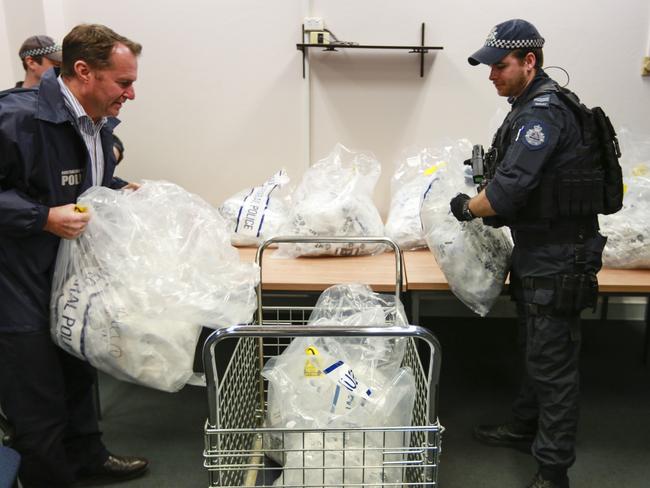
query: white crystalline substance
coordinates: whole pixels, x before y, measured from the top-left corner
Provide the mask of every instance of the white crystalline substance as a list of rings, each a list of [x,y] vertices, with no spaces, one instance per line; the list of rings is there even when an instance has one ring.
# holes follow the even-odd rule
[[[93,187],[80,197],[78,204],[87,207],[92,216],[86,230],[77,240],[62,240],[55,268],[51,306],[51,332],[54,341],[68,352],[88,361],[99,369],[116,377],[166,391],[178,391],[193,375],[193,358],[201,325],[216,327],[249,322],[255,307],[255,286],[259,278],[258,268],[252,264],[239,262],[238,253],[230,244],[230,235],[217,211],[203,200],[175,185],[165,182],[145,182],[138,191],[117,191],[102,187]]]
[[[449,284],[451,291],[475,313],[485,317],[501,292],[509,269],[512,246],[506,234],[500,229],[496,229],[483,225],[479,219],[460,224],[453,216],[445,215],[430,216],[430,220],[422,214],[426,229],[432,224],[435,230],[427,234],[427,243]]]
[[[484,225],[479,218],[468,222],[458,222],[450,211],[449,201],[459,192],[472,193],[472,188],[467,186],[461,160],[450,163],[445,170],[438,171],[433,178],[429,189],[423,201],[420,215],[427,244],[446,278],[452,292],[473,311],[482,316],[487,314],[501,292],[509,270],[512,244],[509,236],[503,228],[497,229]]]
[[[409,368],[400,367],[404,353],[405,338],[357,337],[296,337],[281,355],[270,358],[262,373],[269,381],[267,426],[291,430],[283,436],[272,434],[265,437],[265,445],[272,450],[268,455],[284,466],[283,476],[276,480],[275,486],[322,484],[339,487],[342,483],[401,483],[401,469],[390,464],[406,461],[403,455],[394,453],[397,448],[409,445],[409,433],[391,432],[331,432],[291,433],[301,429],[311,429],[400,426],[410,426],[415,396],[415,384],[413,375]],[[373,293],[366,285],[336,285],[321,294],[309,324],[359,326],[406,325],[401,303],[396,305],[393,297]]]
[[[419,213],[422,199],[422,195],[426,189],[430,177],[422,175],[420,178],[413,179],[397,189],[393,195],[390,209],[385,228],[385,234],[389,237],[396,241],[402,250],[410,250],[426,246]]]
[[[623,207],[619,212],[611,215],[599,216],[601,234],[607,237],[607,242],[602,255],[603,266],[613,268],[650,268],[650,217],[648,211],[650,207],[650,178],[643,176],[635,176],[625,180],[627,189],[624,196]]]
[[[371,154],[351,152],[339,143],[329,156],[313,164],[305,173],[302,180],[293,194],[290,216],[284,234],[289,235],[315,237],[321,236],[364,237],[372,237],[383,236],[383,222],[372,200],[372,194],[381,171],[380,164]],[[280,255],[292,257],[302,256],[375,254],[384,250],[381,244],[352,243],[340,244],[325,243],[321,244],[280,244]]]
[[[274,486],[318,486],[323,484],[327,487],[339,487],[344,483],[352,485],[380,485],[384,483],[401,483],[401,467],[390,467],[390,463],[402,461],[397,454],[384,454],[384,450],[389,451],[391,446],[398,447],[403,445],[400,433],[391,433],[386,436],[393,439],[384,442],[382,432],[369,432],[365,434],[345,432],[334,433],[285,434],[286,459],[282,475],[274,482]]]

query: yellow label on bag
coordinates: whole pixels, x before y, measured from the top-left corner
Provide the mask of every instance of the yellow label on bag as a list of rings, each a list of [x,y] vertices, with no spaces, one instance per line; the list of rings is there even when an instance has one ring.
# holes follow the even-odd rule
[[[322,375],[322,369],[320,366],[320,362],[318,357],[319,353],[317,349],[313,345],[305,349],[305,354],[308,356],[315,356],[313,359],[309,358],[305,360],[304,369],[304,376],[309,377],[317,377]]]
[[[80,213],[84,213],[87,211],[87,207],[80,205],[75,205],[74,210],[76,212]]]
[[[428,176],[434,173],[447,164],[445,161],[443,161],[430,167],[424,171],[424,174]]]

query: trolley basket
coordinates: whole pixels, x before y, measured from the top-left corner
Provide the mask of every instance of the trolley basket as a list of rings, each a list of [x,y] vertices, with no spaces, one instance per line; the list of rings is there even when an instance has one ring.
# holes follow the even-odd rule
[[[391,326],[359,327],[306,325],[312,307],[262,307],[262,282],[258,287],[258,323],[253,325],[237,325],[216,330],[206,340],[203,349],[209,412],[204,431],[205,436],[204,465],[208,470],[210,487],[266,487],[281,486],[289,488],[364,487],[407,487],[436,486],[443,428],[437,418],[438,384],[441,360],[440,346],[436,338],[426,329],[416,326]],[[402,337],[407,339],[402,366],[410,368],[415,380],[416,392],[411,425],[372,427],[306,429],[265,427],[268,383],[261,373],[267,360],[280,354],[295,337]],[[279,237],[268,240],[259,247],[256,259],[261,268],[263,249],[276,242],[380,242],[394,248],[396,259],[396,299],[401,291],[401,252],[394,242],[386,238],[311,238]],[[238,342],[223,374],[218,373],[216,359],[219,355],[220,346],[230,340]],[[299,467],[278,465],[271,460],[289,454],[309,461]],[[286,470],[294,470],[289,477]]]

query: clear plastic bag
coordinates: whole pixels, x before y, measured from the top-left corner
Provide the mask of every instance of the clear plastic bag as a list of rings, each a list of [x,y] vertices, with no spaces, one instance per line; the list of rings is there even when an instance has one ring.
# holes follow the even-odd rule
[[[255,309],[255,286],[259,279],[259,269],[252,263],[240,263],[237,251],[230,244],[230,235],[220,214],[202,199],[171,183],[147,181],[135,192],[124,190],[117,191],[102,187],[92,187],[79,198],[78,205],[86,207],[92,217],[85,231],[77,240],[62,240],[55,268],[51,306],[51,330],[54,341],[68,352],[88,361],[99,369],[118,378],[167,391],[178,391],[191,378],[195,346],[202,325],[216,327],[249,322]]]
[[[395,300],[395,295],[374,293],[366,284],[345,284],[330,287],[321,294],[307,322],[311,325],[345,325],[350,327],[396,325],[405,326],[408,322],[401,302]],[[321,346],[332,355],[351,356],[362,365],[364,375],[371,377],[379,373],[384,378],[391,377],[397,373],[404,355],[406,342],[405,338],[361,337],[337,338],[323,338]]]
[[[602,254],[603,266],[613,268],[650,268],[650,217],[647,212],[650,207],[650,172],[647,177],[641,176],[624,177],[625,190],[622,209],[615,214],[599,216],[601,234],[607,237],[607,242]],[[635,167],[642,168],[641,164]]]
[[[286,226],[289,213],[288,197],[281,191],[289,182],[289,176],[282,170],[272,176],[262,185],[241,191],[229,198],[220,206],[219,211],[226,222],[231,234],[232,245],[239,246],[258,246],[265,240],[280,234],[282,228]]]
[[[423,196],[428,187],[431,180],[431,175],[438,169],[439,165],[445,165],[449,159],[457,152],[471,147],[461,141],[458,145],[450,142],[437,145],[433,148],[426,148],[419,150],[412,149],[405,151],[405,155],[399,162],[391,181],[391,204],[385,227],[385,234],[396,242],[402,250],[410,250],[426,246],[420,218],[420,210]]]
[[[283,475],[275,481],[274,486],[292,486],[311,485],[340,486],[344,483],[361,485],[365,483],[370,485],[397,484],[402,482],[402,470],[399,464],[405,462],[404,454],[399,454],[404,446],[409,446],[410,440],[408,432],[369,432],[342,431],[334,432],[289,433],[284,435],[284,449],[286,454],[283,465]],[[365,403],[368,407],[363,412],[368,416],[363,419],[364,427],[399,426],[410,426],[415,394],[415,381],[409,368],[402,368],[384,387],[380,397],[376,399],[374,404]],[[288,421],[286,427],[293,429],[311,428],[302,416]],[[350,424],[331,423],[330,427],[352,427],[359,426],[354,422]],[[313,392],[318,398],[323,398],[323,393],[317,386]],[[399,466],[390,468],[391,464]]]
[[[618,133],[618,137],[622,154],[620,161],[624,177],[641,176],[650,177],[650,138],[647,134],[635,133],[626,128],[619,128]]]
[[[650,216],[647,210],[650,204],[650,138],[646,135],[635,134],[623,127],[618,133],[622,151],[621,163],[624,180],[624,191],[623,208],[615,214],[599,216],[600,229],[601,234],[607,237],[607,241],[602,258],[604,266],[612,268],[650,268]]]
[[[288,429],[405,426],[410,425],[415,393],[414,377],[409,369],[400,367],[404,353],[407,338],[357,337],[325,337],[302,337],[294,339],[282,354],[268,360],[262,373],[269,381],[268,415],[266,421],[268,426]],[[322,470],[309,468],[346,465],[346,482],[361,482],[362,471],[348,468],[363,466],[361,448],[380,447],[386,449],[401,446],[408,442],[400,432],[395,435],[370,434],[364,439],[345,432],[325,437],[321,434],[303,438],[301,434],[267,437],[266,442],[276,454],[284,452],[286,456],[273,458],[285,466],[284,479],[277,482],[278,486],[300,483],[304,474],[306,480],[326,479],[326,483],[339,484],[343,481],[342,470]],[[376,294],[365,285],[337,285],[323,292],[310,318],[309,324],[359,326],[407,325],[401,303],[396,304],[393,296]],[[399,482],[400,469],[383,469],[383,482]],[[382,482],[382,468],[366,469],[365,476]],[[324,463],[322,448],[336,450],[329,453]],[[297,456],[295,449],[304,450],[304,455]],[[371,465],[381,466],[383,460],[379,459]],[[345,460],[341,446],[345,439]]]
[[[350,151],[338,143],[327,158],[320,160],[307,169],[302,180],[292,195],[290,218],[283,234],[295,236],[341,236],[346,237],[383,236],[383,222],[372,200],[372,194],[381,172],[380,164],[373,155]],[[384,251],[383,244],[349,243],[324,243],[320,244],[280,244],[276,256],[287,257],[329,255],[352,255],[373,254]]]
[[[509,235],[501,228],[497,229],[485,225],[478,219],[467,222],[458,222],[451,213],[449,202],[458,192],[475,193],[474,188],[466,179],[462,156],[458,153],[455,158],[450,158],[449,164],[435,172],[428,190],[424,197],[420,214],[427,244],[446,278],[452,292],[457,297],[474,312],[482,316],[487,314],[501,292],[509,270],[512,245]]]

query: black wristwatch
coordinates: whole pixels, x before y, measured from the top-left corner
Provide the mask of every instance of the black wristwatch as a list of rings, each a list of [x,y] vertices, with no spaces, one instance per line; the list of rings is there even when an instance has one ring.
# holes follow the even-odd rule
[[[472,213],[469,207],[470,198],[463,201],[462,211],[463,219],[467,221],[474,219],[475,217]]]

